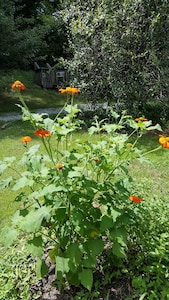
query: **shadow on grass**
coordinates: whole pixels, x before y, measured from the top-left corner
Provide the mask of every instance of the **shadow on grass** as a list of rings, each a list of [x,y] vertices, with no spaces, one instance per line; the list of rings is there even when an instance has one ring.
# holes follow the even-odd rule
[[[24,122],[21,120],[17,120],[15,121],[10,121],[5,123],[6,125],[6,126],[3,130],[2,128],[4,124],[4,122],[0,122],[0,139],[9,138],[14,139],[29,135],[29,136],[33,137],[33,135],[36,139],[36,136],[34,136],[34,128],[33,127],[29,122]]]

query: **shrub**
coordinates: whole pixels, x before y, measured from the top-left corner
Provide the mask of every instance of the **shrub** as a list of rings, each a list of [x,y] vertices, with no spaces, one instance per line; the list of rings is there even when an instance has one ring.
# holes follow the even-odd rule
[[[7,247],[23,232],[28,234],[28,240],[27,247],[31,254],[37,257],[37,273],[39,277],[43,277],[49,271],[43,257],[44,249],[48,248],[48,256],[55,265],[56,282],[60,287],[65,286],[65,282],[78,286],[84,286],[90,293],[94,283],[93,275],[97,268],[99,259],[99,269],[108,279],[110,270],[105,266],[108,260],[114,266],[120,267],[123,260],[127,258],[127,244],[129,227],[135,224],[140,210],[144,202],[133,180],[128,171],[128,166],[133,159],[145,161],[145,155],[136,146],[139,137],[148,130],[157,129],[161,130],[159,126],[151,126],[151,122],[141,116],[135,120],[124,112],[120,115],[110,109],[114,122],[109,124],[104,120],[99,121],[97,117],[87,131],[91,139],[81,143],[81,140],[74,140],[73,132],[80,129],[81,122],[76,117],[80,110],[73,103],[74,95],[80,91],[75,88],[60,89],[60,92],[67,94],[67,99],[71,98],[71,105],[65,104],[64,109],[66,113],[61,118],[59,113],[54,120],[49,118],[46,114],[31,114],[20,93],[26,88],[19,80],[12,85],[12,89],[17,91],[22,105],[23,119],[31,122],[34,128],[34,132],[45,148],[41,152],[40,143],[30,147],[31,140],[29,136],[22,137],[21,141],[25,147],[25,153],[20,161],[16,162],[14,157],[3,159],[0,164],[1,174],[7,168],[11,168],[16,171],[15,175],[1,180],[0,188],[7,188],[10,184],[11,189],[19,192],[15,200],[21,203],[21,207],[13,217],[11,227],[5,227],[1,233],[1,239]],[[168,138],[161,137],[161,147],[169,147]],[[131,128],[130,134],[122,133],[126,126]],[[133,144],[129,143],[134,133],[136,138]],[[97,141],[94,141],[94,135],[98,136]],[[18,168],[18,164],[21,165],[22,171]]]

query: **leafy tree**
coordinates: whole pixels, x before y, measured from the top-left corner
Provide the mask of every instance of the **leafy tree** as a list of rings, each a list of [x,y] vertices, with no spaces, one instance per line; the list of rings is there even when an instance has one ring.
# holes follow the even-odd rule
[[[47,0],[41,1],[13,0],[1,0],[0,13],[1,18],[0,19],[1,30],[0,35],[0,57],[1,67],[15,67],[26,68],[33,64],[34,61],[44,62],[53,62],[52,57],[58,57],[63,55],[64,49],[64,44],[66,44],[66,36],[64,32],[64,25],[60,15],[58,14],[56,9],[59,8],[59,1],[52,2]]]
[[[100,100],[113,101],[116,107],[130,108],[130,112],[137,113],[146,110],[146,105],[148,101],[158,101],[166,104],[169,93],[168,85],[167,83],[169,74],[168,67],[169,66],[167,50],[169,46],[169,5],[167,1],[123,0],[116,1],[104,0],[82,1],[76,0],[74,1],[64,2],[64,7],[63,16],[68,28],[70,45],[74,54],[73,58],[69,63],[70,72],[75,83],[84,90],[88,99],[95,102]]]

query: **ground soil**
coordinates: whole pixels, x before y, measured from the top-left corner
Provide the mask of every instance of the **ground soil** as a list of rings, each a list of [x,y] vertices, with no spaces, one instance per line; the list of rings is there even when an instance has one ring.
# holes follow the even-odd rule
[[[55,282],[55,265],[50,264],[48,274],[42,279],[31,285],[30,289],[31,291],[32,297],[39,295],[38,300],[71,300],[76,299],[81,300],[81,297],[75,298],[75,297],[80,291],[84,291],[83,287],[79,288],[67,285],[67,288],[63,289],[60,292],[58,289]],[[86,299],[101,300],[125,300],[126,298],[131,299],[138,300],[140,297],[134,296],[135,292],[131,285],[130,279],[126,275],[122,275],[117,278],[113,278],[110,283],[103,287],[99,291],[99,295],[91,299],[89,295]],[[99,273],[98,274],[98,278],[96,278],[100,283],[100,287],[101,285],[102,279]],[[85,293],[88,293],[87,289]],[[96,273],[95,277],[97,276]]]

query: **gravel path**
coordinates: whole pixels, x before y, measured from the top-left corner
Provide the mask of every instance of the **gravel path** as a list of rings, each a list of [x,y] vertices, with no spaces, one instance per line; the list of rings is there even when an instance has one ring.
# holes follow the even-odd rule
[[[21,120],[22,118],[22,114],[20,113],[11,112],[9,113],[0,113],[0,121],[4,121],[4,122],[17,120]],[[53,108],[41,109],[37,109],[31,112],[36,113],[46,113],[50,115],[51,114],[55,115],[60,111],[61,107],[57,107],[59,108]],[[92,106],[89,102],[89,104],[82,104],[78,105],[78,107],[82,112],[89,111],[94,111],[96,108],[96,106]],[[104,104],[97,105],[99,109],[99,107],[103,109],[106,109],[107,107],[107,103],[102,103]]]

